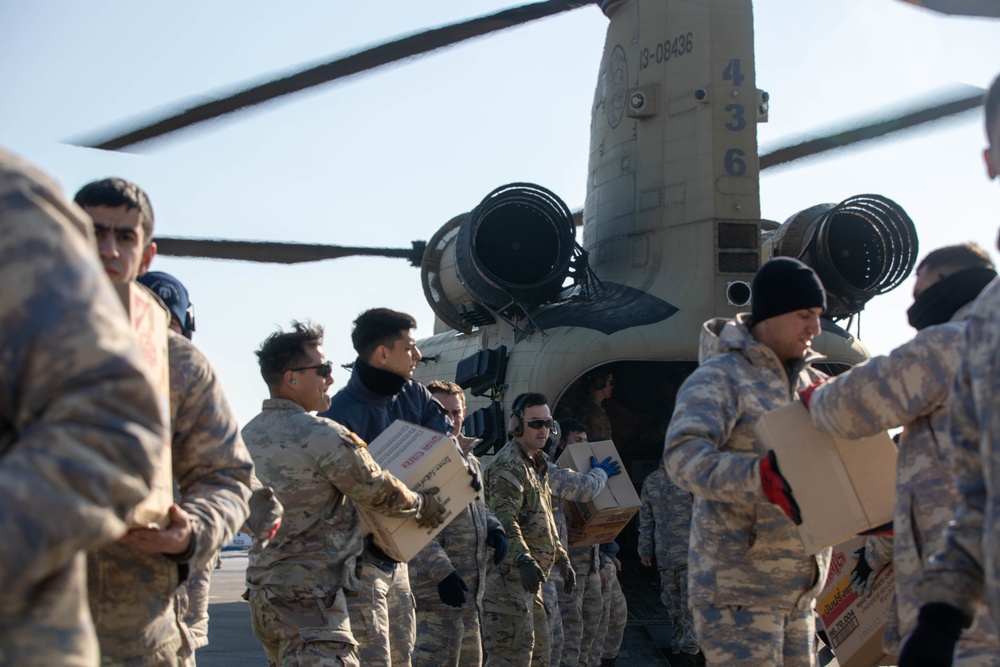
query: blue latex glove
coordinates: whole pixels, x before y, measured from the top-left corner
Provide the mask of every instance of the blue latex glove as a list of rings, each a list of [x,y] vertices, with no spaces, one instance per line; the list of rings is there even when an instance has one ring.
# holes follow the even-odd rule
[[[458,608],[463,606],[467,599],[465,593],[469,592],[466,584],[459,574],[455,571],[450,574],[437,585],[439,596],[443,603],[449,606]]]
[[[590,462],[592,468],[597,468],[601,469],[610,477],[621,473],[621,466],[619,462],[608,457],[602,462],[598,463],[595,457],[591,456]]]
[[[498,529],[489,530],[486,540],[486,544],[494,549],[494,554],[493,561],[494,565],[499,565],[504,559],[508,552],[508,544],[504,532]]]

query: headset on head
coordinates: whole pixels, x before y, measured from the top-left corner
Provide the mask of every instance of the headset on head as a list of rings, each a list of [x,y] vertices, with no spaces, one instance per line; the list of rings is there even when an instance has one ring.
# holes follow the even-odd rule
[[[508,430],[508,434],[518,438],[524,434],[524,423],[523,418],[524,404],[526,401],[528,394],[527,392],[521,394],[516,397],[512,405],[511,420],[516,419],[516,424]]]
[[[612,374],[610,370],[598,370],[592,371],[587,375],[586,380],[590,391],[601,391],[607,386],[608,376]]]

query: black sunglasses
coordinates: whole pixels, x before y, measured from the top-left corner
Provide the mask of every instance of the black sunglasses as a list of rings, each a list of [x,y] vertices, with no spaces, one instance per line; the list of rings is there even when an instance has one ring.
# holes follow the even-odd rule
[[[312,369],[316,370],[318,376],[322,378],[329,378],[332,374],[332,362],[330,361],[324,362],[326,363],[309,366],[297,368],[290,368],[285,370],[290,371],[303,371]]]
[[[551,430],[553,425],[553,421],[550,417],[550,419],[536,419],[525,421],[526,425],[533,429],[538,430],[545,428]]]

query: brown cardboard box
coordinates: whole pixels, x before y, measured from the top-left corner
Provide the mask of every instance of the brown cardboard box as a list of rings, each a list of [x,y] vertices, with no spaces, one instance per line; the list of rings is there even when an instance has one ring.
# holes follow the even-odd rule
[[[832,550],[831,568],[825,586],[817,600],[817,610],[840,667],[873,667],[877,665],[895,665],[895,657],[885,653],[882,648],[882,640],[886,623],[892,610],[891,602],[894,591],[893,566],[889,565],[877,575],[869,595],[862,597],[853,592],[849,582],[850,575],[857,561],[850,556],[864,545],[866,538],[856,537],[836,546]]]
[[[584,503],[565,501],[564,505],[571,534],[576,535],[582,532],[584,538],[578,541],[571,540],[571,546],[582,546],[605,543],[614,540],[639,509],[641,501],[624,469],[621,474],[610,477],[604,490],[590,502]],[[599,441],[568,445],[558,460],[559,465],[584,473],[591,469],[590,459],[593,455],[599,462],[610,456],[620,463],[621,459],[612,441]]]
[[[137,527],[164,529],[169,525],[169,508],[173,502],[172,471],[172,458],[170,444],[170,392],[167,332],[170,319],[169,312],[151,292],[137,283],[116,286],[137,337],[141,354],[159,399],[164,422],[167,426],[164,436],[164,446],[160,452],[154,472],[151,494],[136,507],[131,524]]]
[[[368,445],[371,455],[381,467],[402,481],[413,490],[421,490],[431,487],[439,487],[438,497],[447,510],[442,524],[433,530],[421,528],[413,518],[402,519],[383,516],[359,505],[358,510],[366,532],[371,532],[379,546],[390,556],[401,562],[409,561],[477,497],[477,493],[472,487],[468,468],[457,444],[450,436],[403,421],[398,419]]]
[[[801,511],[803,522],[796,528],[808,553],[817,553],[824,548],[838,544],[871,528],[892,522],[895,485],[896,447],[887,433],[858,440],[845,440],[820,432],[815,426],[806,408],[798,400],[761,416],[755,430],[763,450],[771,449],[775,451],[780,470],[790,486]]]

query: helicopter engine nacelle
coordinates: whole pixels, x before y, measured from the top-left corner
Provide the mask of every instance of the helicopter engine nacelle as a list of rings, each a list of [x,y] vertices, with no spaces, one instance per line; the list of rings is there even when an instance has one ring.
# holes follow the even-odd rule
[[[449,220],[428,242],[421,268],[424,291],[435,314],[450,327],[467,332],[473,327],[493,323],[497,314],[516,319],[540,304],[557,298],[568,275],[576,247],[572,214],[561,198],[541,186],[524,183],[515,183],[499,187],[484,198],[472,212]]]
[[[821,204],[804,210],[790,217],[764,245],[771,250],[766,256],[788,256],[800,259],[815,270],[826,290],[828,303],[826,315],[834,319],[845,318],[861,311],[867,301],[900,285],[908,276],[915,265],[918,251],[918,240],[913,222],[903,209],[892,200],[878,195],[857,195],[837,204]]]

